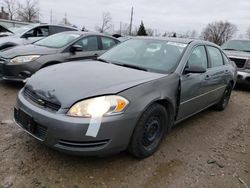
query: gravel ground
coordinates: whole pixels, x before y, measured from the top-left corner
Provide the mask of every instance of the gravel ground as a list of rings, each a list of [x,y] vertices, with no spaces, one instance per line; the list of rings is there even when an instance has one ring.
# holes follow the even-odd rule
[[[118,155],[104,158],[89,158],[69,156],[50,149],[40,143],[25,133],[11,122],[11,114],[15,100],[17,91],[23,86],[19,84],[9,83],[4,83],[0,81],[0,182],[0,187],[65,187],[69,188],[86,187],[199,187],[223,187],[227,188],[232,187],[240,187],[245,188],[250,187],[250,90],[244,87],[233,91],[231,100],[227,109],[222,112],[217,112],[210,109],[203,112],[191,118],[176,126],[163,142],[158,152],[153,156],[143,160],[139,160],[135,159],[125,152]]]

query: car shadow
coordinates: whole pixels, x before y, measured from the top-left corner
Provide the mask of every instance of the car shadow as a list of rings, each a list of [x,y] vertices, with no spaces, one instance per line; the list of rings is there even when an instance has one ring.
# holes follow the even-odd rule
[[[246,91],[250,92],[250,84],[236,84],[235,88],[233,89],[237,91],[237,90],[240,91]]]
[[[0,86],[2,86],[6,88],[7,89],[21,89],[25,84],[22,82],[18,82],[10,81],[0,80]]]

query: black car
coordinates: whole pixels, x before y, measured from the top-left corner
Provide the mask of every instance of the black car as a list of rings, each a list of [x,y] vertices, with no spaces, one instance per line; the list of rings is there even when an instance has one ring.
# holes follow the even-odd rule
[[[19,46],[5,50],[0,53],[0,77],[5,80],[18,81],[22,81],[29,77],[34,73],[40,69],[51,65],[58,64],[63,62],[79,60],[90,59],[95,59],[106,51],[114,46],[120,42],[112,37],[100,34],[87,32],[73,31],[64,32],[53,35],[36,42],[34,44],[26,45]]]
[[[41,39],[54,34],[67,31],[79,31],[75,28],[66,26],[57,25],[41,24],[30,24],[32,25],[28,25],[20,27],[16,27],[8,28],[8,35],[0,38],[0,50],[1,50],[19,45],[30,44]]]

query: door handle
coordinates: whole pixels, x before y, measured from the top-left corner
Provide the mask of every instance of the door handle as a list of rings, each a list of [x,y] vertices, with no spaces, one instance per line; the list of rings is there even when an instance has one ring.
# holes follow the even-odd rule
[[[210,75],[206,75],[205,78],[205,80],[208,80],[212,77]]]

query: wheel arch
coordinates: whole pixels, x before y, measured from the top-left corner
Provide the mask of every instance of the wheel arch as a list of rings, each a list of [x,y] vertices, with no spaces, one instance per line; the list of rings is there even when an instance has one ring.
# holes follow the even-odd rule
[[[55,65],[61,63],[60,61],[50,61],[42,65],[40,69],[50,66]]]
[[[163,99],[160,98],[156,99],[152,101],[146,106],[140,115],[138,119],[138,121],[139,121],[141,117],[144,113],[150,106],[154,104],[158,104],[164,107],[166,110],[168,114],[169,115],[167,120],[168,122],[168,130],[167,128],[168,132],[172,127],[174,123],[175,113],[175,108],[173,103],[169,98],[165,98]]]

